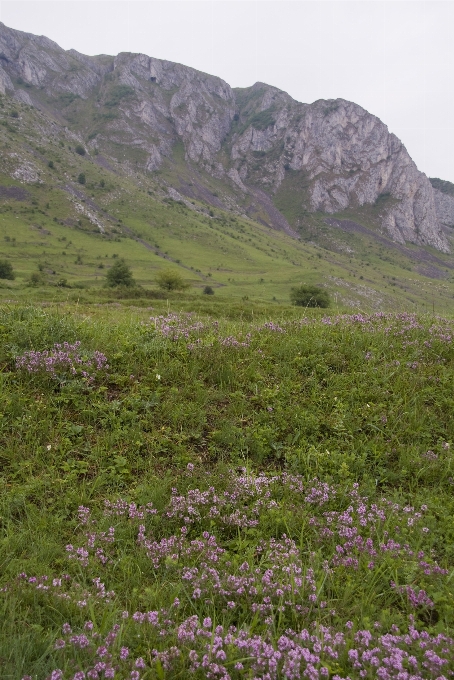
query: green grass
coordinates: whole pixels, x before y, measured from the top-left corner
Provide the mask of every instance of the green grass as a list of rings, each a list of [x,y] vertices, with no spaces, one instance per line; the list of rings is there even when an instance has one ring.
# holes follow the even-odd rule
[[[79,635],[88,618],[102,637],[117,623],[122,625],[112,652],[117,660],[121,644],[145,660],[144,678],[176,678],[189,673],[188,649],[174,638],[176,627],[191,616],[240,629],[277,644],[278,637],[311,625],[345,632],[352,647],[356,644],[344,624],[353,620],[352,637],[359,629],[390,631],[393,624],[405,633],[411,613],[418,629],[431,635],[454,633],[452,576],[454,567],[452,382],[454,377],[453,321],[427,315],[326,316],[321,311],[247,303],[194,300],[152,300],[153,310],[130,304],[4,305],[0,313],[1,540],[2,629],[0,651],[3,678],[46,678],[55,667],[71,679],[78,667],[87,670],[95,650],[74,650],[68,639],[64,650],[53,649],[65,622]],[[195,576],[187,580],[184,569],[204,566],[187,544],[180,557],[158,557],[155,567],[137,542],[138,524],[144,523],[150,544],[180,534],[179,514],[168,516],[176,492],[198,509],[188,526],[190,540],[202,540],[207,530],[225,552],[214,567],[237,579],[245,560],[259,570],[278,569],[274,578],[283,581],[288,557],[272,557],[273,541],[293,540],[304,574],[315,573],[318,605],[307,607],[307,597],[294,586],[290,604],[257,619],[246,596],[215,594],[194,600]],[[370,567],[370,555],[356,552],[357,568],[336,567],[336,545],[346,538],[320,539],[327,511],[361,513],[358,492],[373,515],[375,504],[387,515],[384,524],[356,525],[364,540],[369,536],[378,552]],[[96,372],[91,383],[60,368],[54,377],[44,372],[31,373],[17,368],[14,359],[28,351],[51,350],[55,343],[79,341],[84,362],[97,350],[106,354],[110,369]],[[107,532],[112,525],[117,535],[114,544],[95,539],[109,560],[103,567],[90,548],[87,566],[71,558],[64,546],[87,547],[86,532]],[[121,611],[172,610],[175,597],[180,602],[165,633],[121,619]],[[122,498],[141,506],[151,502],[158,513],[141,520],[102,516],[104,504]],[[16,578],[22,572],[32,577],[69,575],[70,580],[45,592]],[[227,509],[210,519],[208,505],[196,495],[215,493],[221,498],[234,493]],[[331,666],[331,673],[358,678],[345,649]],[[181,655],[166,671],[152,650],[164,651],[176,643]],[[319,494],[316,478],[329,486],[327,506],[303,502],[304,494]],[[412,607],[405,589],[423,589],[432,603]],[[386,552],[379,547],[390,538],[409,545],[412,551]],[[92,579],[99,578],[114,595],[109,603],[96,595]],[[79,506],[89,507],[96,524],[84,526],[76,514]],[[421,549],[428,564],[447,571],[425,576],[418,562]],[[227,649],[232,678],[246,677],[232,667],[241,658],[231,646]],[[116,677],[130,677],[128,664],[121,662]],[[406,523],[421,506],[427,506],[421,519]],[[228,518],[235,509],[244,517],[237,525]],[[332,566],[331,576],[324,571],[326,559]],[[426,668],[422,678],[438,677]],[[230,598],[238,608],[225,607]],[[200,669],[194,677],[208,677]]]

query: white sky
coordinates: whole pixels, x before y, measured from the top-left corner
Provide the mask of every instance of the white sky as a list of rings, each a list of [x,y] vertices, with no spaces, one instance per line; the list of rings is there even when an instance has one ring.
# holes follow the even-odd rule
[[[11,28],[48,36],[66,49],[73,48],[85,54],[116,54],[121,51],[142,52],[151,56],[178,62],[221,77],[234,87],[245,87],[259,80],[277,86],[301,102],[340,97],[354,101],[382,119],[403,142],[420,169],[428,175],[454,181],[454,1],[420,0],[191,0],[0,0],[0,20]]]

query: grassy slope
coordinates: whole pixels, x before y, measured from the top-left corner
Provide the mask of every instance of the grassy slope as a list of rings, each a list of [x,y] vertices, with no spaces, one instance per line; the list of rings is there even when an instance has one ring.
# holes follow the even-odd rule
[[[2,195],[0,207],[0,236],[3,254],[11,261],[17,274],[15,282],[2,282],[0,292],[4,299],[34,296],[59,299],[82,294],[54,286],[64,278],[70,286],[81,286],[101,294],[105,272],[115,254],[125,257],[139,283],[150,288],[157,269],[173,264],[198,291],[209,282],[220,297],[238,299],[246,296],[266,301],[287,302],[291,285],[303,283],[327,285],[338,305],[365,309],[392,308],[431,308],[434,302],[438,311],[446,313],[451,311],[454,287],[450,271],[451,258],[436,253],[436,279],[408,252],[403,254],[389,241],[377,242],[373,236],[374,222],[373,209],[364,209],[363,223],[372,229],[372,234],[351,234],[329,227],[322,215],[305,216],[301,229],[304,239],[299,242],[240,216],[233,216],[218,209],[210,216],[206,205],[193,200],[195,211],[166,199],[165,183],[190,180],[181,160],[176,159],[160,175],[146,176],[134,173],[129,165],[120,165],[113,159],[100,159],[94,155],[79,156],[74,151],[76,142],[57,126],[51,128],[45,115],[3,98],[0,110],[0,146],[7,174],[0,175],[0,187],[21,187],[28,192],[24,201]],[[22,165],[29,162],[40,174],[41,183],[21,183],[10,176],[19,163],[13,154],[18,154]],[[49,287],[33,293],[25,284],[39,267]],[[86,215],[76,210],[74,192],[78,192],[77,203],[100,218],[107,232],[103,236]],[[291,209],[284,187],[275,202],[281,202]],[[77,178],[82,171],[86,176],[86,185],[78,185]],[[222,190],[222,185],[211,179],[213,193]],[[18,119],[9,116],[14,105],[21,112]],[[338,216],[358,220],[358,214]],[[55,164],[53,169],[48,167],[49,160]]]
[[[416,628],[431,635],[453,632],[454,602],[450,576],[454,567],[452,485],[453,465],[452,382],[453,378],[452,323],[438,318],[410,316],[320,321],[322,315],[293,310],[268,328],[269,310],[256,309],[253,322],[181,316],[168,319],[179,332],[179,339],[166,338],[146,310],[76,305],[54,308],[8,306],[1,311],[1,527],[0,558],[2,581],[0,651],[3,678],[46,678],[52,669],[61,668],[65,678],[73,678],[75,670],[92,668],[94,649],[75,650],[69,642],[63,651],[53,649],[66,621],[78,635],[89,618],[103,637],[116,622],[122,627],[112,651],[120,669],[115,677],[130,677],[128,664],[118,661],[120,645],[129,646],[132,659],[143,656],[147,668],[140,677],[155,679],[187,676],[189,648],[201,651],[207,640],[181,644],[174,635],[175,628],[190,616],[210,617],[213,626],[237,626],[274,644],[285,631],[324,626],[347,635],[348,647],[326,666],[343,677],[359,678],[346,653],[358,628],[388,633],[394,623],[405,634],[410,613],[416,617]],[[201,556],[161,557],[155,567],[137,542],[138,523],[144,523],[150,541],[178,535],[184,519],[102,517],[103,501],[124,498],[139,505],[152,502],[160,513],[168,512],[172,486],[184,496],[190,488],[239,494],[238,512],[255,521],[250,525],[205,516],[209,508],[196,492],[190,503],[202,514],[189,527],[189,539],[202,540],[204,530],[213,534],[226,553],[213,567],[221,573],[241,575],[240,565],[246,560],[260,570],[275,568],[284,557],[260,556],[260,542],[293,540],[305,575],[313,568],[317,585],[317,603],[298,615],[308,596],[293,584],[288,607],[273,593],[271,619],[254,615],[251,603],[262,599],[243,595],[192,597],[192,581],[181,577],[184,566],[201,566]],[[15,369],[14,357],[28,350],[50,350],[54,342],[81,340],[82,356],[99,349],[108,357],[109,371],[100,371],[91,385],[60,370],[56,379]],[[321,539],[315,522],[324,522],[325,510],[340,512],[358,504],[350,494],[356,481],[371,513],[374,502],[386,513],[384,525],[361,525],[356,510],[352,524],[365,539],[370,536],[378,555],[352,551],[358,568],[336,566],[336,544],[347,538]],[[319,499],[315,477],[330,485],[328,505],[304,501],[285,476],[263,496],[263,480],[243,495],[244,482],[233,477],[244,465],[253,472],[290,473]],[[111,559],[104,567],[91,549],[88,567],[69,557],[64,545],[87,546],[86,532],[106,531],[114,525],[117,537],[114,543],[96,542]],[[64,572],[88,592],[85,596],[69,580],[63,589],[71,599],[63,599],[16,580],[18,573],[59,579]],[[122,611],[154,611],[164,607],[172,613],[167,633],[120,618]],[[182,651],[174,671],[164,672],[151,650],[164,651],[176,643]],[[413,607],[405,595],[399,595],[390,582],[401,588],[424,589],[432,604]],[[408,523],[413,514],[382,503],[383,495],[402,507],[428,505],[422,520]],[[93,577],[117,593],[110,604],[94,595]],[[428,563],[447,569],[447,575],[426,575],[418,564],[421,549]],[[231,678],[246,677],[232,665],[245,656],[226,646]],[[76,516],[78,506],[90,507],[97,524],[84,526]],[[389,539],[410,545],[412,552],[383,550],[379,545]],[[420,666],[423,679],[439,677],[439,669]],[[423,650],[402,645],[423,663]],[[230,336],[249,346],[231,346]],[[232,598],[238,606],[232,610],[225,603]],[[351,635],[345,624],[348,620],[355,622]],[[185,473],[188,463],[195,466],[193,474]],[[376,678],[374,665],[365,677]],[[182,604],[171,609],[176,596]],[[325,560],[333,567],[327,576]]]

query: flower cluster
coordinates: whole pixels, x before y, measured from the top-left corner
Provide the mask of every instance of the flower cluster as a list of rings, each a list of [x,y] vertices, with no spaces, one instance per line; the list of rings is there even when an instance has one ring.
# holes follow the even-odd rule
[[[19,584],[53,600],[64,599],[88,613],[100,608],[96,621],[103,622],[102,608],[115,606],[118,612],[110,630],[98,629],[90,620],[77,632],[69,622],[55,643],[55,648],[63,661],[52,677],[62,680],[76,680],[109,677],[127,678],[188,676],[232,680],[248,677],[264,680],[293,679],[379,678],[383,680],[447,680],[454,677],[451,661],[454,641],[446,635],[421,630],[421,619],[436,613],[437,594],[449,574],[429,551],[420,549],[426,533],[427,506],[418,508],[381,497],[372,502],[354,483],[348,489],[316,479],[306,483],[302,476],[285,473],[251,475],[244,469],[223,474],[206,488],[173,489],[166,505],[159,511],[150,503],[140,506],[125,499],[106,501],[102,513],[95,513],[85,506],[78,507],[81,546],[67,545],[67,557],[77,562],[91,588],[83,587],[67,575],[61,578],[19,576]],[[133,557],[149,565],[149,576],[157,583],[179,585],[166,605],[132,612],[105,585],[122,560]],[[368,627],[355,627],[338,605],[348,597],[351,574],[362,582],[369,582],[396,615],[400,626],[377,620]],[[279,520],[282,526],[265,539],[263,529]],[[194,465],[187,466],[186,484],[195,477]],[[300,526],[293,536],[282,528]]]
[[[90,383],[94,381],[97,373],[109,368],[106,356],[99,351],[89,352],[82,352],[80,340],[72,344],[65,342],[61,344],[56,343],[51,350],[37,351],[27,351],[22,355],[16,357],[16,368],[24,370],[30,373],[47,373],[54,379],[59,379],[63,376],[69,375],[75,377],[81,377]]]

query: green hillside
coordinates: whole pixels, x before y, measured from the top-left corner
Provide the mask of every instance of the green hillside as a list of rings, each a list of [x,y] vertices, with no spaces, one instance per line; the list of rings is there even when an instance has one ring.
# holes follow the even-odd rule
[[[170,266],[178,270],[191,286],[188,295],[198,295],[208,283],[220,298],[236,300],[246,297],[272,303],[288,303],[290,287],[304,283],[327,287],[339,307],[357,307],[365,310],[399,308],[421,309],[434,307],[443,314],[451,311],[454,291],[451,257],[415,246],[399,246],[377,231],[373,208],[329,217],[320,213],[303,216],[300,241],[240,215],[227,212],[196,200],[174,200],[168,188],[166,173],[145,174],[132,171],[129,163],[120,164],[112,158],[90,152],[60,127],[52,126],[44,113],[2,97],[0,111],[0,148],[5,161],[0,180],[0,237],[2,255],[12,264],[16,277],[14,281],[1,280],[0,294],[4,299],[64,299],[84,296],[88,300],[104,295],[105,276],[115,257],[123,257],[131,268],[138,284],[149,290],[155,289],[154,278],[159,270]],[[291,200],[285,201],[285,183],[275,201],[284,213],[291,208]],[[178,174],[178,165],[173,165],[173,186],[188,178]],[[38,135],[44,125],[56,134]],[[223,189],[211,180],[213,193]]]

